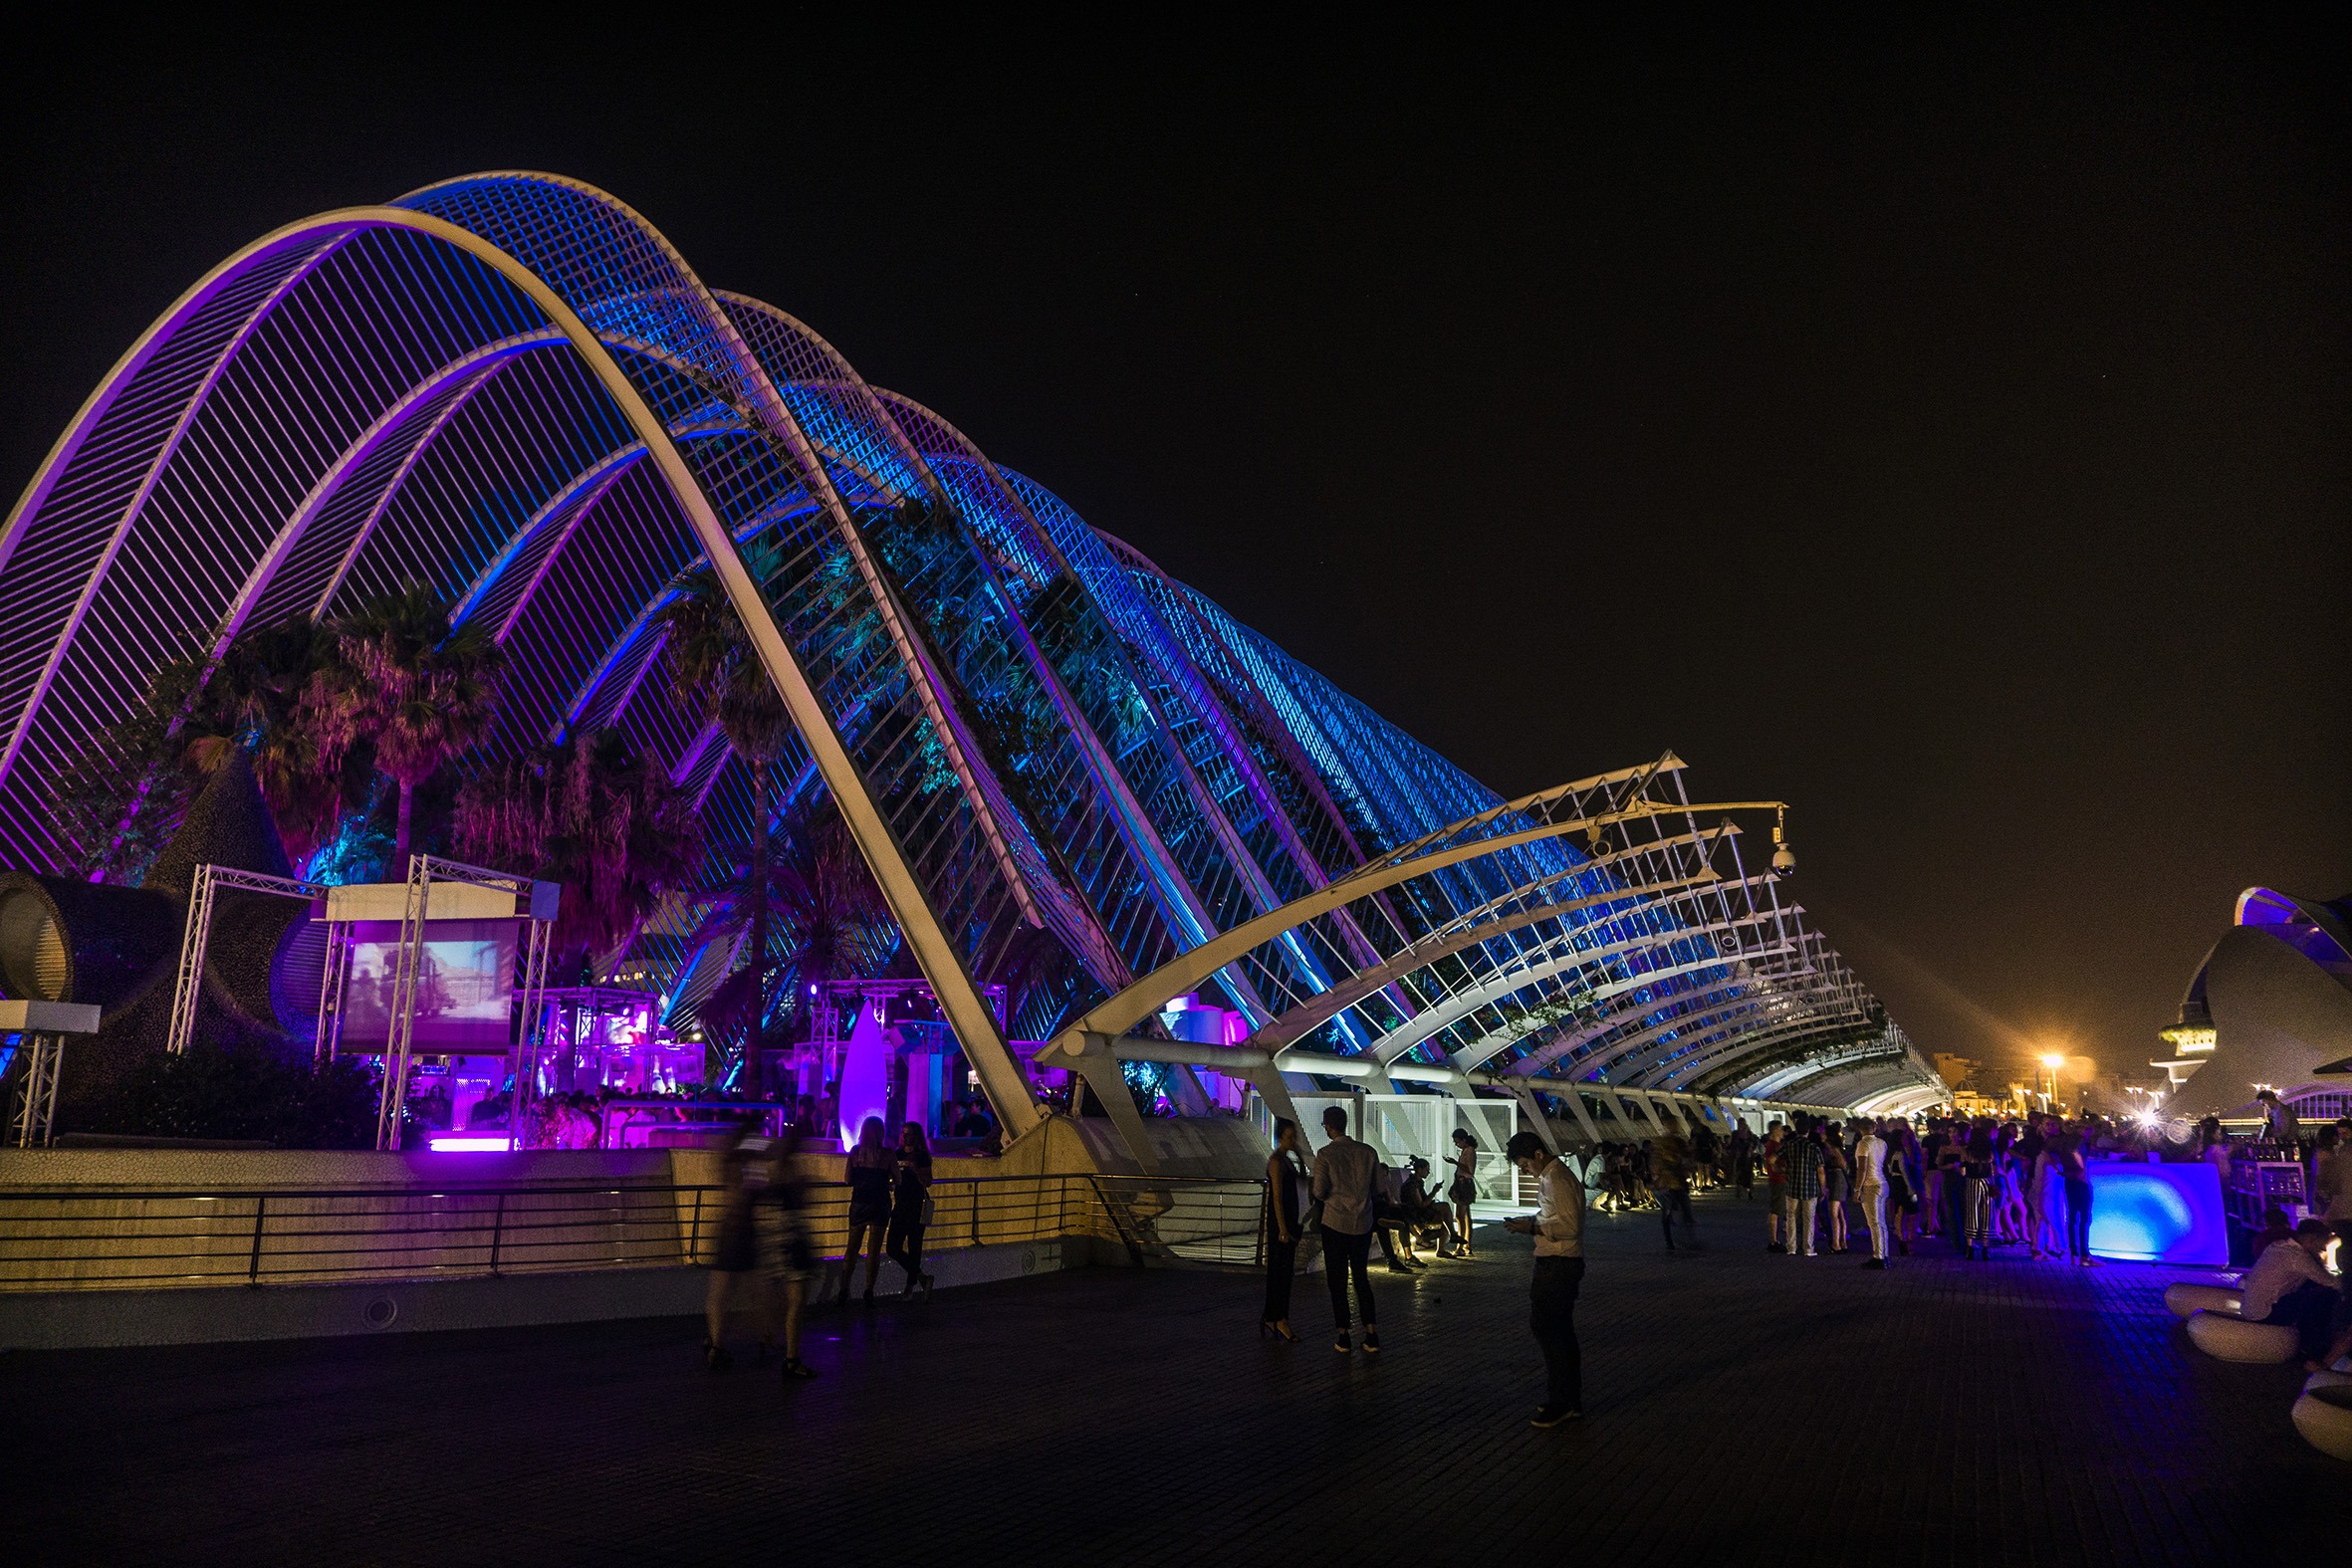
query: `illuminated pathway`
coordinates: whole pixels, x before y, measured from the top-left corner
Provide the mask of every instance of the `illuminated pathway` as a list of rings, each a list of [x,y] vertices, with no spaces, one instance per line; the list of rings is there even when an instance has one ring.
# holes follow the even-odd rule
[[[2286,1416],[2299,1375],[2198,1357],[2157,1302],[2161,1271],[1922,1261],[1883,1277],[1843,1259],[1766,1256],[1751,1209],[1716,1199],[1700,1212],[1722,1245],[1706,1256],[1663,1256],[1652,1219],[1597,1220],[1582,1325],[1590,1394],[1583,1428],[1533,1432],[1534,1356],[1525,1333],[1525,1244],[1497,1237],[1479,1263],[1441,1266],[1416,1287],[1380,1272],[1386,1363],[1342,1362],[1315,1336],[1286,1348],[1252,1340],[1255,1280],[1206,1273],[1062,1275],[947,1294],[927,1309],[818,1319],[811,1352],[823,1380],[787,1391],[748,1364],[719,1379],[697,1369],[698,1325],[677,1321],[197,1349],[16,1354],[0,1360],[6,1534],[14,1560],[631,1564],[669,1560],[818,1563],[1458,1562],[1519,1546],[1534,1561],[1690,1562],[1668,1548],[1807,1544],[1811,1563],[2218,1563],[2259,1544],[2286,1562],[2347,1488],[2345,1469],[2303,1447]],[[1320,1279],[1301,1282],[1301,1328],[1323,1324]]]

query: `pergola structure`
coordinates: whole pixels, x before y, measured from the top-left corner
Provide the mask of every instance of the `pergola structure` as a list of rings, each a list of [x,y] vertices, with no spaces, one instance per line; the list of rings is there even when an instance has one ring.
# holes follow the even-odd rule
[[[769,304],[708,288],[644,219],[602,191],[548,175],[493,172],[298,222],[250,244],[194,285],[127,352],[67,429],[0,533],[0,862],[57,872],[89,862],[94,846],[62,841],[47,783],[134,708],[159,665],[289,616],[331,616],[409,582],[431,582],[503,644],[509,673],[490,756],[615,726],[692,793],[715,840],[821,790],[841,810],[929,987],[1011,1132],[1040,1114],[981,989],[1014,948],[1052,941],[1011,1026],[1023,1038],[1151,1029],[1157,1009],[1187,989],[1218,994],[1293,1075],[1344,1056],[1348,1073],[1467,1085],[1466,1072],[1804,1102],[1835,1082],[1840,1105],[1925,1087],[1935,1076],[1764,868],[1750,866],[1723,808],[1693,806],[1674,755],[1512,802],[1486,788],[911,401],[868,385],[822,337]],[[677,707],[661,677],[655,616],[686,570],[714,565],[797,727],[765,801],[720,735]],[[687,1012],[740,958],[656,920],[622,959]]]

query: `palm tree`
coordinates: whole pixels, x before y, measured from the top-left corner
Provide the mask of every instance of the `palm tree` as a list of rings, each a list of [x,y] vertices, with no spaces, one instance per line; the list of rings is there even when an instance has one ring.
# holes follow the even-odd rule
[[[570,972],[586,957],[612,952],[629,940],[669,892],[683,887],[701,854],[700,831],[689,800],[660,770],[630,751],[625,735],[616,730],[577,733],[570,742],[494,765],[467,781],[457,798],[454,822],[457,853],[470,861],[562,883],[564,890],[552,943],[561,971]]]
[[[247,747],[257,780],[291,861],[299,865],[333,833],[347,794],[345,769],[321,767],[317,737],[303,719],[302,702],[318,673],[337,658],[337,639],[330,629],[306,616],[245,630],[228,645],[214,667],[185,729],[191,736],[219,738],[196,741],[199,749],[228,739]]]
[[[398,798],[391,874],[401,875],[411,850],[413,801],[417,786],[484,737],[495,717],[504,654],[479,619],[451,628],[448,602],[429,586],[418,584],[375,600],[336,626],[337,658],[313,679],[302,700],[321,773],[339,778],[350,749],[366,739],[373,742],[375,766],[394,784]]]
[[[752,769],[753,802],[750,871],[745,884],[752,977],[747,983],[758,1000],[751,1013],[755,1038],[771,1008],[769,929],[771,821],[769,807],[769,774],[791,731],[791,719],[716,571],[705,564],[677,579],[672,597],[656,612],[655,623],[665,638],[663,655],[673,689],[682,706],[718,728],[732,749]]]
[[[869,977],[884,972],[898,946],[898,932],[886,903],[846,825],[824,796],[811,795],[795,803],[781,819],[766,860],[767,875],[754,876],[741,851],[714,855],[713,873],[688,900],[704,911],[684,944],[689,949],[742,937],[748,925],[770,921],[781,928],[783,955],[771,965],[739,970],[704,999],[697,1010],[709,1031],[756,1039],[766,1024],[777,985],[790,984],[795,997],[836,979]]]
[[[127,879],[140,873],[176,824],[191,795],[231,747],[245,748],[289,859],[299,863],[333,832],[347,793],[342,772],[321,770],[315,737],[302,712],[304,695],[321,667],[336,657],[335,637],[307,616],[245,628],[214,657],[199,651],[164,664],[153,674],[139,706],[97,744],[83,749],[54,782],[53,804],[64,841],[84,848],[85,870]],[[364,752],[353,750],[352,764],[365,766]]]

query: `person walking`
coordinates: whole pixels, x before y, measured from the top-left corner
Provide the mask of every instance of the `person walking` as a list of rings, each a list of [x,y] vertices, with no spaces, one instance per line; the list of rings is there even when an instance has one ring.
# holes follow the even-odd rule
[[[1453,1175],[1448,1188],[1448,1200],[1453,1210],[1457,1238],[1457,1256],[1465,1258],[1472,1257],[1472,1207],[1475,1201],[1478,1148],[1475,1136],[1466,1129],[1457,1127],[1451,1136],[1455,1152],[1452,1164]]]
[[[1581,1418],[1580,1348],[1574,1332],[1573,1313],[1584,1270],[1581,1242],[1584,1213],[1581,1185],[1550,1152],[1536,1133],[1523,1130],[1512,1136],[1505,1152],[1513,1165],[1536,1180],[1539,1207],[1534,1218],[1515,1217],[1505,1222],[1507,1231],[1532,1235],[1535,1256],[1530,1292],[1530,1328],[1546,1363],[1546,1396],[1530,1423],[1544,1429]]]
[[[794,1161],[801,1140],[796,1129],[769,1143],[765,1173],[755,1205],[760,1262],[769,1296],[781,1321],[783,1360],[781,1375],[786,1382],[813,1379],[819,1375],[800,1356],[802,1317],[810,1281],[817,1275],[818,1262],[806,1224],[806,1187]]]
[[[1762,1160],[1766,1180],[1767,1220],[1767,1252],[1794,1251],[1792,1235],[1783,1241],[1784,1210],[1788,1207],[1784,1157],[1787,1136],[1782,1123],[1776,1119],[1769,1123],[1762,1148]]]
[[[1261,1338],[1270,1333],[1287,1343],[1297,1340],[1288,1320],[1302,1222],[1301,1189],[1305,1182],[1297,1123],[1288,1118],[1275,1119],[1275,1148],[1267,1164],[1266,1290],[1260,1325]]]
[[[1686,1244],[1694,1248],[1699,1246],[1690,1190],[1693,1173],[1691,1149],[1679,1132],[1667,1131],[1656,1140],[1653,1149],[1653,1178],[1660,1205],[1661,1228],[1668,1249],[1676,1249],[1675,1225],[1677,1218],[1681,1220]]]
[[[722,1159],[723,1204],[706,1292],[704,1366],[715,1374],[733,1365],[725,1342],[728,1313],[733,1300],[758,1263],[754,1203],[762,1177],[758,1164],[765,1154],[765,1141],[752,1136],[755,1121],[746,1118]]]
[[[1865,1121],[1852,1157],[1856,1200],[1861,1206],[1871,1244],[1871,1256],[1864,1261],[1863,1267],[1884,1270],[1890,1266],[1888,1241],[1886,1165],[1889,1147],[1878,1131],[1876,1123]]]
[[[928,1302],[933,1285],[932,1276],[921,1271],[923,1239],[927,1223],[928,1193],[933,1177],[933,1161],[922,1125],[912,1120],[902,1125],[885,1244],[888,1257],[902,1268],[906,1277],[900,1297],[911,1297],[919,1286]]]
[[[1377,1158],[1371,1147],[1347,1135],[1347,1111],[1340,1105],[1325,1108],[1322,1119],[1327,1141],[1315,1158],[1310,1186],[1311,1197],[1321,1205],[1319,1227],[1323,1241],[1326,1274],[1335,1323],[1335,1350],[1343,1355],[1351,1352],[1348,1288],[1351,1279],[1365,1353],[1379,1354],[1375,1304],[1368,1276],[1368,1256],[1374,1225],[1373,1190],[1377,1174]]]
[[[1755,1138],[1745,1123],[1737,1123],[1730,1137],[1728,1147],[1728,1161],[1733,1182],[1740,1198],[1745,1201],[1753,1201]]]
[[[1816,1257],[1815,1236],[1816,1214],[1822,1190],[1823,1151],[1805,1122],[1806,1113],[1798,1112],[1799,1134],[1784,1141],[1780,1150],[1786,1196],[1783,1202],[1783,1219],[1790,1252]]]
[[[846,1159],[845,1174],[850,1191],[840,1290],[834,1305],[846,1306],[862,1247],[865,1253],[863,1306],[870,1310],[890,1217],[896,1156],[885,1144],[885,1124],[879,1116],[867,1116],[861,1124],[857,1143]]]

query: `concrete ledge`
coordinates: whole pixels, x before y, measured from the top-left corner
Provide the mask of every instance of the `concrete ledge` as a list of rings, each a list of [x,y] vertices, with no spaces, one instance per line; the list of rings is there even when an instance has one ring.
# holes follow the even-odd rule
[[[323,1285],[0,1293],[0,1350],[38,1350],[313,1338],[701,1314],[708,1276],[701,1268],[663,1268]],[[940,1250],[925,1257],[925,1266],[942,1289],[1081,1266],[1096,1260],[1085,1243],[1050,1240]],[[884,1261],[876,1290],[895,1292],[904,1281],[900,1269]],[[838,1289],[838,1259],[828,1260],[821,1291]]]

